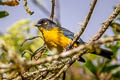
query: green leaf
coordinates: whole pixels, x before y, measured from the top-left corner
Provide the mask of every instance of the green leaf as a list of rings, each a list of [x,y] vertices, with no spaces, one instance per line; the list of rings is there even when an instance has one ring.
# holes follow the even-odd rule
[[[0,18],[3,18],[9,15],[10,14],[6,11],[0,11]]]
[[[120,20],[120,13],[117,18],[117,20]]]
[[[105,66],[102,70],[101,72],[109,72],[114,69],[120,67],[120,65],[116,64],[113,65]]]
[[[96,68],[94,64],[93,65],[92,61],[88,60],[87,61],[85,65],[93,74],[96,74]]]
[[[110,27],[111,26],[113,31],[116,35],[120,33],[120,24],[116,22],[115,22],[111,23]]]
[[[114,53],[112,57],[115,58],[117,56],[118,52],[120,45],[119,47],[119,42],[114,43],[116,44],[111,45],[111,47],[110,47],[113,53]]]
[[[120,71],[115,72],[117,73],[112,74],[112,76],[116,78],[120,78]]]

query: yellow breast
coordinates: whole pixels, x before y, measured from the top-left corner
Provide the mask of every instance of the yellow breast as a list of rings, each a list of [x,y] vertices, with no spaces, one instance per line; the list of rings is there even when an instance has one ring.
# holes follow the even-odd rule
[[[50,48],[64,49],[65,48],[72,42],[72,40],[65,36],[64,35],[62,32],[63,31],[61,31],[57,28],[56,27],[51,30],[47,30],[43,28],[40,28],[41,32],[42,31],[45,41],[46,45]],[[62,51],[62,50],[61,49],[61,51]]]

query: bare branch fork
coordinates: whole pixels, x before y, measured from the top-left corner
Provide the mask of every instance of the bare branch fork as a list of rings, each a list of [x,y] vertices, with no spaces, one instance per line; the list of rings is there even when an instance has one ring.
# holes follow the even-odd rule
[[[24,4],[23,4],[27,13],[31,15],[34,13],[34,12],[30,10],[30,7],[29,9],[27,2],[29,1],[25,0],[24,0]]]
[[[98,40],[104,33],[108,28],[112,21],[117,17],[120,12],[120,4],[119,4],[114,11],[108,18],[101,27],[97,33],[92,39],[91,42]]]
[[[94,9],[97,2],[97,0],[93,0],[93,2],[92,3],[89,11],[84,23],[82,26],[81,30],[80,31],[75,37],[71,44],[70,45],[70,49],[73,45],[79,38],[85,30],[87,26],[92,14]]]

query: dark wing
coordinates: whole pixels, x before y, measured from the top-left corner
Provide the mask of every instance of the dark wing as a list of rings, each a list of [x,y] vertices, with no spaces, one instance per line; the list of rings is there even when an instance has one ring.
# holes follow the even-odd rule
[[[67,28],[60,27],[60,28],[63,32],[64,35],[72,40],[74,39],[74,33],[66,29]],[[77,43],[84,43],[82,39],[80,37],[77,41]]]
[[[74,39],[74,33],[66,29],[67,28],[60,27],[60,28],[63,32],[64,35],[72,40]],[[76,43],[78,43],[76,44],[84,43],[82,39],[80,38],[79,38]],[[84,57],[83,59],[81,55],[78,61],[85,62]]]

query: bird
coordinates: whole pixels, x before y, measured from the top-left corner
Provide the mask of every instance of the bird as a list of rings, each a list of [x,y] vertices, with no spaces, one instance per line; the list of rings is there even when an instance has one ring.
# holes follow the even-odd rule
[[[53,21],[47,18],[43,18],[39,20],[35,25],[41,32],[43,36],[45,43],[46,44],[48,49],[51,50],[54,48],[56,49],[58,53],[60,53],[64,51],[72,42],[75,37],[75,34],[69,30],[63,27],[59,26]],[[101,50],[99,54],[98,55],[105,57],[109,59],[111,59],[111,57],[113,54],[111,51],[104,49],[101,48]],[[85,44],[87,42],[84,42],[79,36],[79,39],[74,43],[73,47],[77,47],[81,44]],[[84,61],[82,62],[86,61],[81,57],[80,56],[80,61]],[[93,51],[93,54],[95,54],[98,52]]]

